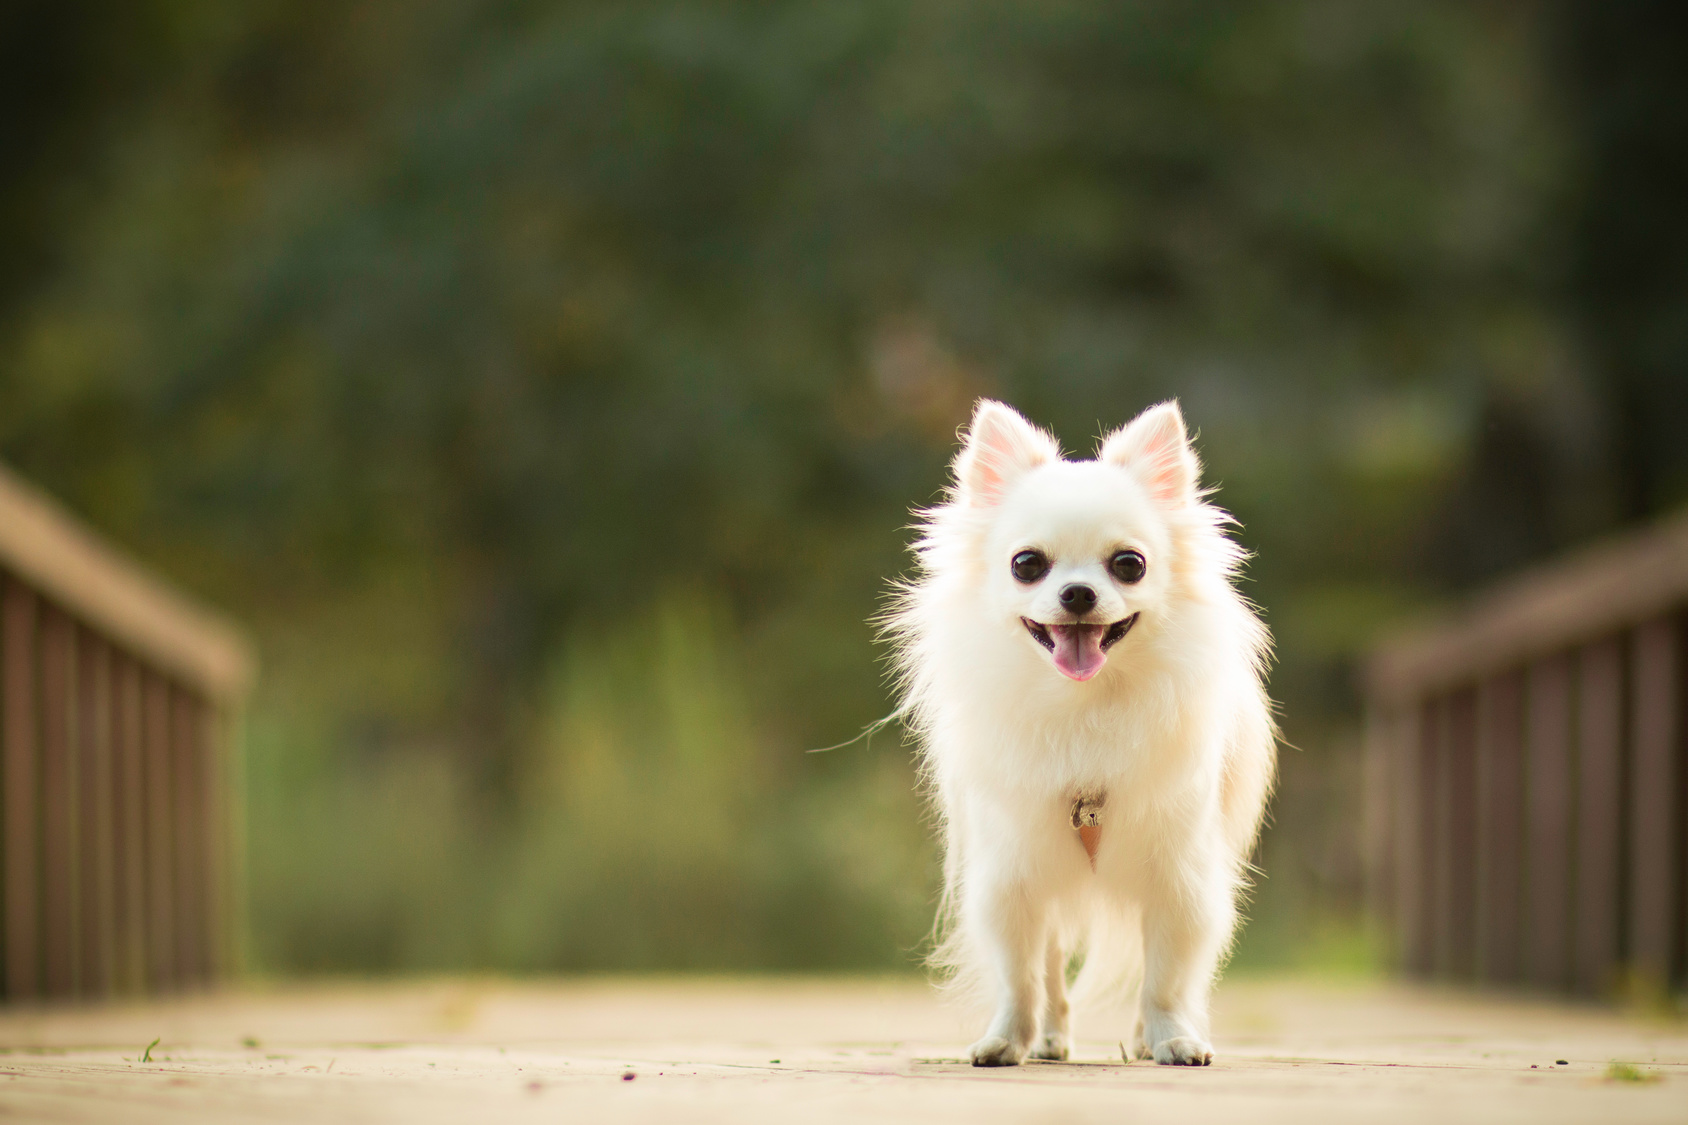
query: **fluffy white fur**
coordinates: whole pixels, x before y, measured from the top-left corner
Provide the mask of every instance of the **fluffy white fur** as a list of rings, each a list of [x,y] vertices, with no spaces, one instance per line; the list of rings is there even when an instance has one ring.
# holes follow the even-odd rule
[[[1235,929],[1238,898],[1275,769],[1275,732],[1262,680],[1270,643],[1266,629],[1232,584],[1243,554],[1224,534],[1230,517],[1202,499],[1198,464],[1176,403],[1155,406],[1102,441],[1096,460],[1064,461],[1054,439],[999,402],[981,401],[965,437],[946,502],[920,514],[919,569],[885,618],[904,695],[903,713],[921,738],[927,777],[944,830],[946,882],[935,962],[957,985],[981,987],[993,997],[995,1015],[970,1052],[975,1065],[1015,1065],[1027,1057],[1065,1059],[1070,1041],[1067,969],[1078,953],[1086,957],[1078,985],[1141,990],[1135,1052],[1167,1065],[1211,1062],[1207,995]],[[1078,582],[1092,587],[1098,600],[1084,621],[1121,622],[1139,616],[1089,679],[1063,672],[1031,623],[1054,628],[1074,618],[1059,602],[1059,590]],[[1094,865],[1069,818],[1079,795],[1106,797]],[[1041,551],[1053,568],[1032,584],[1015,579],[1010,560],[1027,548]],[[1148,564],[1139,582],[1121,582],[1107,564],[1123,548],[1139,551]]]

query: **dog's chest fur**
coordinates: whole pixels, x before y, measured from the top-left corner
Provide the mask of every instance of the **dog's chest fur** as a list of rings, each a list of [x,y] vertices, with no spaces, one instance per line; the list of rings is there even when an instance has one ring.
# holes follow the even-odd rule
[[[1202,688],[1167,675],[1144,676],[1110,698],[1064,708],[1024,694],[996,693],[970,710],[950,712],[926,744],[935,772],[965,786],[1010,790],[1037,799],[1070,800],[1082,794],[1118,794],[1122,805],[1134,796],[1148,800],[1183,787],[1208,770],[1216,739],[1213,719],[1224,712],[1204,704]]]

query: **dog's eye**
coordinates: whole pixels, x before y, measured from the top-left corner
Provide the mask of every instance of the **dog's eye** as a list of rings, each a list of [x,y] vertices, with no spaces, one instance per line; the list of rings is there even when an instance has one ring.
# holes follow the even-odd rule
[[[1025,584],[1035,583],[1045,576],[1050,569],[1050,562],[1042,553],[1035,550],[1024,550],[1014,555],[1010,566],[1016,580]]]
[[[1123,550],[1114,554],[1109,562],[1109,568],[1116,579],[1127,584],[1135,584],[1144,577],[1146,570],[1146,561],[1140,553],[1134,550]]]

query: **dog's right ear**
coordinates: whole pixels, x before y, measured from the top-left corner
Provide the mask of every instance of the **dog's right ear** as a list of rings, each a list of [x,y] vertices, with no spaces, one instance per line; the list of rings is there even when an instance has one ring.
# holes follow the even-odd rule
[[[1031,468],[1059,459],[1059,448],[1049,435],[1033,426],[1015,410],[995,400],[981,399],[978,403],[963,446],[954,463],[958,497],[965,504],[975,507],[991,507],[998,503],[1016,478]]]

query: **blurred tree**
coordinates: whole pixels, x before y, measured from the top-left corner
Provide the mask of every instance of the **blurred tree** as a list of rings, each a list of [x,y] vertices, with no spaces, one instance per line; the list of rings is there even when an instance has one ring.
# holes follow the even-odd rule
[[[166,51],[158,43],[160,4],[115,5],[98,0],[17,0],[0,7],[0,150],[6,157],[0,164],[0,305],[12,305],[53,270],[59,236],[78,210],[94,202],[84,180],[98,163],[103,131],[118,104],[158,84]]]
[[[1275,683],[1292,740],[1268,893],[1304,912],[1354,901],[1342,751],[1354,716],[1347,671],[1372,631],[1437,594],[1610,521],[1607,386],[1585,380],[1565,281],[1603,206],[1590,189],[1582,228],[1564,220],[1578,149],[1559,121],[1546,18],[1535,5],[1268,0],[814,5],[773,0],[147,5],[16,6],[5,48],[45,75],[16,110],[19,162],[6,173],[0,236],[26,248],[0,301],[0,452],[162,566],[258,623],[268,667],[254,722],[255,873],[276,964],[322,967],[484,961],[600,965],[626,942],[587,942],[581,917],[549,924],[474,872],[505,868],[575,887],[555,909],[601,912],[615,882],[568,870],[583,844],[546,816],[591,821],[563,795],[540,812],[522,804],[543,778],[598,777],[580,718],[664,707],[632,655],[677,596],[718,604],[729,625],[696,651],[743,663],[745,713],[708,746],[757,846],[791,859],[785,872],[697,877],[740,905],[688,963],[857,963],[836,920],[894,881],[863,876],[864,837],[903,857],[912,811],[883,795],[911,781],[895,745],[799,760],[796,749],[835,742],[885,707],[865,620],[902,557],[904,512],[936,494],[954,430],[977,393],[1002,394],[1076,442],[1161,397],[1180,395],[1258,560],[1251,585],[1283,641]],[[1668,496],[1680,429],[1640,428],[1649,505]],[[874,916],[886,959],[919,934],[919,901]],[[603,721],[628,761],[668,769],[646,726]],[[825,823],[851,859],[804,844],[789,809]],[[359,853],[390,896],[311,858]],[[1670,366],[1635,357],[1617,386],[1654,386]],[[856,835],[847,808],[884,818]],[[619,801],[625,780],[583,786]],[[707,684],[709,655],[682,666]],[[504,865],[500,847],[543,855]]]
[[[1688,195],[1688,10],[1657,0],[1619,0],[1615,3],[1565,2],[1559,49],[1565,59],[1575,124],[1581,149],[1570,292],[1587,337],[1612,429],[1621,518],[1637,519],[1688,501],[1688,445],[1681,439],[1688,414],[1688,221],[1681,204]]]

